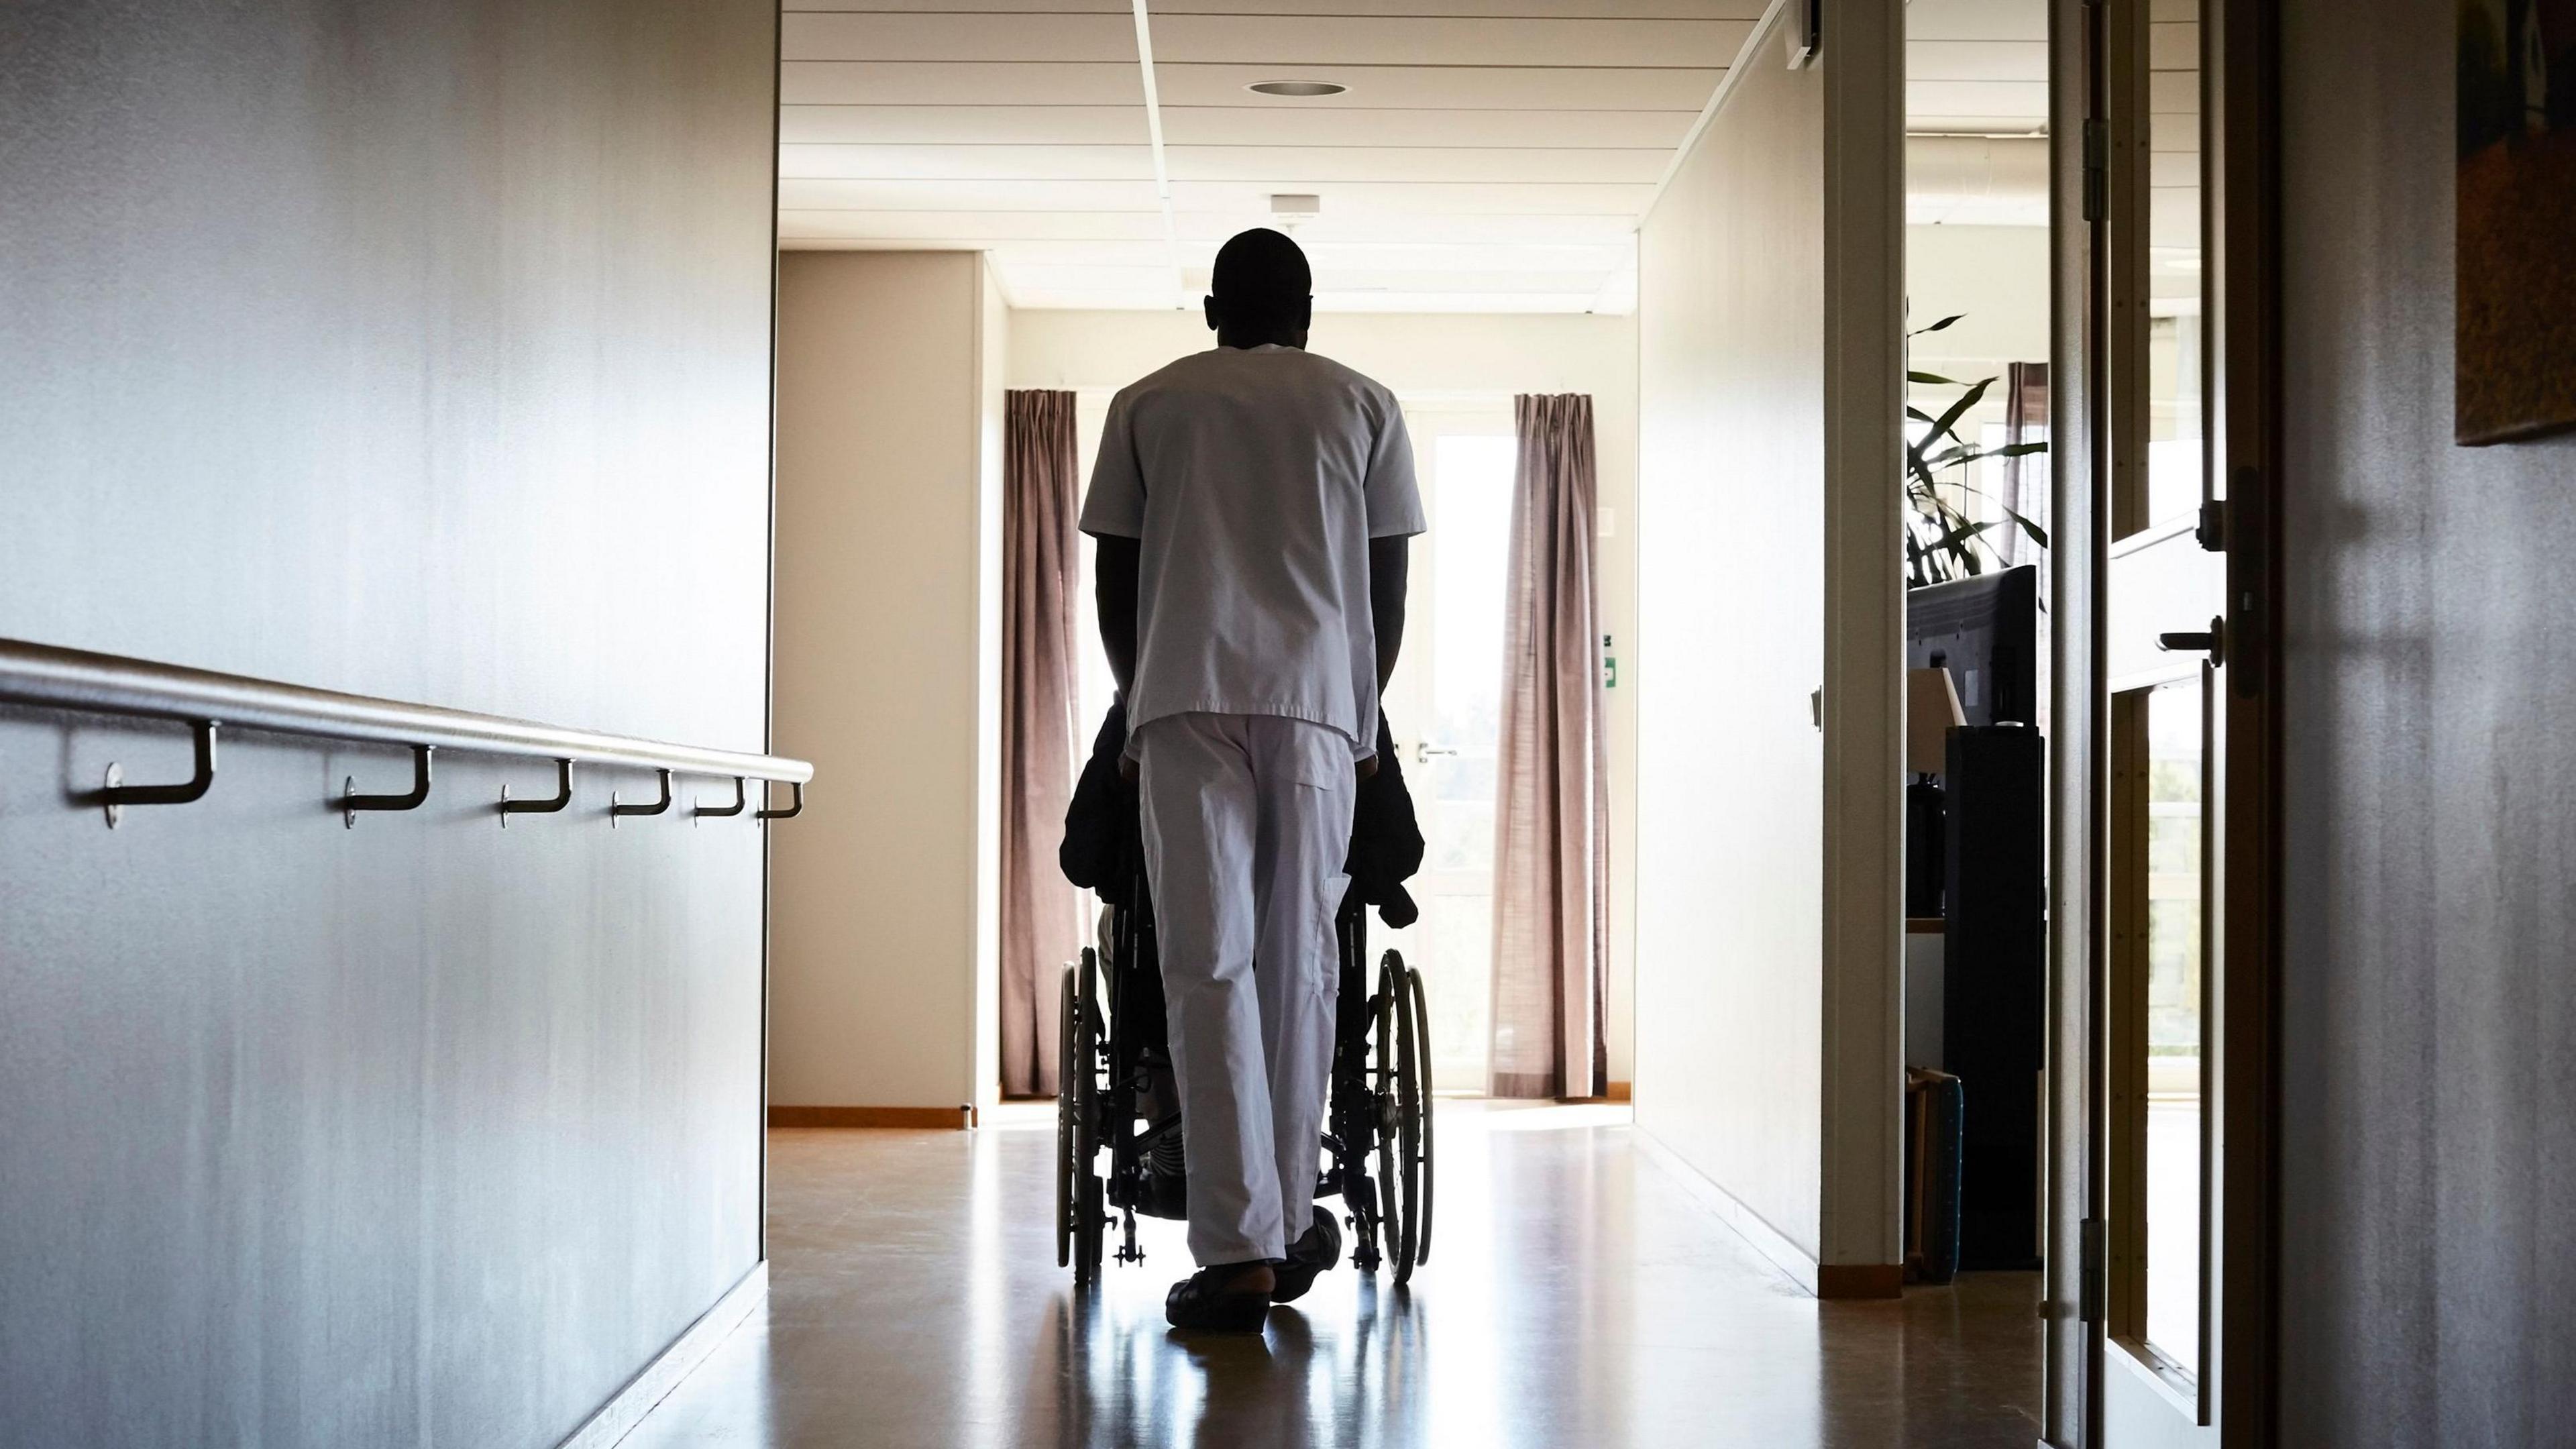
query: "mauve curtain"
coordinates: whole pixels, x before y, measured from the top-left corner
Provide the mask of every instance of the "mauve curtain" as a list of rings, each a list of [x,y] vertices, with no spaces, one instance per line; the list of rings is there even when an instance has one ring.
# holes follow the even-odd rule
[[[1570,394],[1517,396],[1518,453],[1506,607],[1506,648],[1496,801],[1491,1092],[1500,1097],[1602,1096],[1607,1089],[1602,1005],[1606,973],[1606,754],[1595,548],[1596,472],[1591,398]]]
[[[1016,389],[1007,393],[1004,470],[1001,889],[1000,932],[1002,1089],[1007,1095],[1052,1094],[1057,1088],[1058,983],[1061,969],[1079,950],[1076,893],[1055,862],[1072,784],[1076,674],[1075,611],[1079,469],[1073,392]]]

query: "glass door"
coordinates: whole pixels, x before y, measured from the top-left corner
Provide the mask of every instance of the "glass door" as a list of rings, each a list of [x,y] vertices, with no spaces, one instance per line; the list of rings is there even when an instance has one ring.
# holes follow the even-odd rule
[[[2225,568],[2213,519],[2223,500],[2210,460],[2211,376],[2204,263],[2209,232],[2204,134],[2204,8],[2217,0],[2126,0],[2103,9],[2107,173],[2105,311],[2109,543],[2102,578],[2108,627],[2101,664],[2108,710],[2100,1034],[2104,1112],[2094,1160],[2100,1165],[2103,1293],[2101,1399],[2105,1443],[2113,1449],[2217,1443],[2215,1287],[2220,1256],[2216,1126],[2220,1119],[2218,954],[2212,949],[2222,908],[2216,847],[2226,695]]]
[[[1516,446],[1508,403],[1405,405],[1430,532],[1415,542],[1410,559],[1407,631],[1398,669],[1386,698],[1387,716],[1427,845],[1423,869],[1410,886],[1423,916],[1401,932],[1374,931],[1372,947],[1397,949],[1425,975],[1434,1088],[1443,1092],[1485,1093],[1490,1065],[1494,833],[1506,585]]]

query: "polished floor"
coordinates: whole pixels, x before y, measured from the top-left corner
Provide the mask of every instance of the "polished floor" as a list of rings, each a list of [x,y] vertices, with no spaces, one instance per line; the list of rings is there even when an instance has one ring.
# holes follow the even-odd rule
[[[1095,1448],[1118,1446],[1693,1446],[2026,1449],[2038,1439],[2037,1275],[1965,1275],[1954,1288],[1911,1290],[1901,1302],[1819,1304],[1799,1291],[1639,1147],[1623,1107],[1514,1107],[1455,1101],[1440,1109],[1440,1202],[1432,1256],[1406,1291],[1337,1270],[1296,1306],[1275,1309],[1265,1338],[1197,1340],[1170,1334],[1160,1314],[1164,1288],[1189,1268],[1177,1224],[1148,1224],[1144,1265],[1109,1264],[1099,1293],[1078,1298],[1055,1263],[1050,1225],[1052,1111],[1013,1107],[979,1132],[773,1131],[770,1299],[624,1441],[628,1449],[773,1445]]]

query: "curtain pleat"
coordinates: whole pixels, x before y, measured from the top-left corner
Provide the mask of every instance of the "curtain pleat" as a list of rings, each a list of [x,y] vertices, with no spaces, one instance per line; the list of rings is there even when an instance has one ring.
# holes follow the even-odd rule
[[[1502,1097],[1600,1096],[1606,1094],[1607,772],[1596,551],[1596,476],[1592,406],[1585,394],[1516,397],[1518,452],[1510,554],[1495,829],[1491,1092]]]
[[[1014,390],[1007,393],[1004,466],[1000,966],[1002,1090],[1011,1095],[1053,1094],[1057,1084],[1058,976],[1080,947],[1076,894],[1055,863],[1074,773],[1075,599],[1079,569],[1077,529],[1079,478],[1074,395],[1071,391]]]
[[[2049,364],[2017,362],[2008,364],[2005,394],[2006,443],[2010,445],[2047,441],[2049,424]],[[2048,467],[2046,454],[2014,456],[2002,460],[2001,505],[2047,529]],[[2039,560],[2039,547],[2015,525],[2008,524],[1988,535],[2001,541],[1999,552],[2006,567]]]

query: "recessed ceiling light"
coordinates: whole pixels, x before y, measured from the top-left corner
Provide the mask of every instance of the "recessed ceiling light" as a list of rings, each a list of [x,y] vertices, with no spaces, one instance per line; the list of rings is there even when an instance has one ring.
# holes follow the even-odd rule
[[[1348,88],[1342,84],[1311,80],[1278,80],[1250,84],[1248,90],[1267,95],[1296,98],[1314,98],[1344,93]]]

